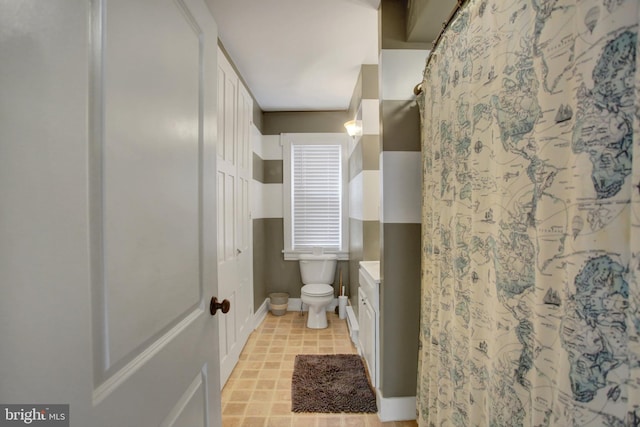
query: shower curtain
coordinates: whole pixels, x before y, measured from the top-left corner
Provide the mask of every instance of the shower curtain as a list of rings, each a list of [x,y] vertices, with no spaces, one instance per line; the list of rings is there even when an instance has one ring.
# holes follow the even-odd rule
[[[631,155],[640,141],[640,75],[637,71],[639,0],[470,0],[461,7],[432,53],[424,74],[421,108],[424,173],[422,306],[418,390],[419,426],[640,426],[640,162]]]

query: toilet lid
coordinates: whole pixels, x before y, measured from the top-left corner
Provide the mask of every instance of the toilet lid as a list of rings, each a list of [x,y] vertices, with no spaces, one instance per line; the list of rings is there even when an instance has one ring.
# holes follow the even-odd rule
[[[327,284],[308,284],[302,287],[301,292],[307,295],[312,296],[322,296],[333,295],[334,290],[332,286]]]

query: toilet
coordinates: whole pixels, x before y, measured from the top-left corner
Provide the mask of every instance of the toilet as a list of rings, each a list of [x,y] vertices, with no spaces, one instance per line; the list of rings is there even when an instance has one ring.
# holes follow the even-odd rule
[[[327,321],[326,310],[328,306],[334,299],[334,290],[332,285],[335,275],[337,260],[337,256],[333,254],[303,254],[299,256],[299,262],[302,281],[304,285],[301,289],[301,301],[308,306],[308,312],[307,327],[313,329],[322,329],[328,326]]]

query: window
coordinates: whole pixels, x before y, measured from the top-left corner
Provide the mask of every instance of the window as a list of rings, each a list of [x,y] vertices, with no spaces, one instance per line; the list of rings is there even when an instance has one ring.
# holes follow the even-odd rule
[[[346,155],[347,137],[343,134],[282,134],[284,154],[284,191],[285,259],[296,259],[300,253],[310,253],[314,247],[323,247],[326,253],[336,253],[340,259],[348,259],[348,221],[346,185]]]

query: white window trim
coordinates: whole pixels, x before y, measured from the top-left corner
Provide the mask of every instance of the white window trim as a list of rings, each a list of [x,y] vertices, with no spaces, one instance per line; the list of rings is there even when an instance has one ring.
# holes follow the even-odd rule
[[[283,188],[284,254],[284,260],[299,260],[299,255],[311,253],[311,250],[292,250],[292,202],[291,197],[292,191],[291,168],[291,146],[297,144],[310,144],[319,145],[324,144],[341,145],[342,165],[341,163],[342,177],[342,234],[341,238],[342,246],[340,250],[325,250],[323,253],[336,254],[339,260],[349,260],[349,230],[348,165],[348,135],[341,133],[284,133],[279,137],[283,148]]]

